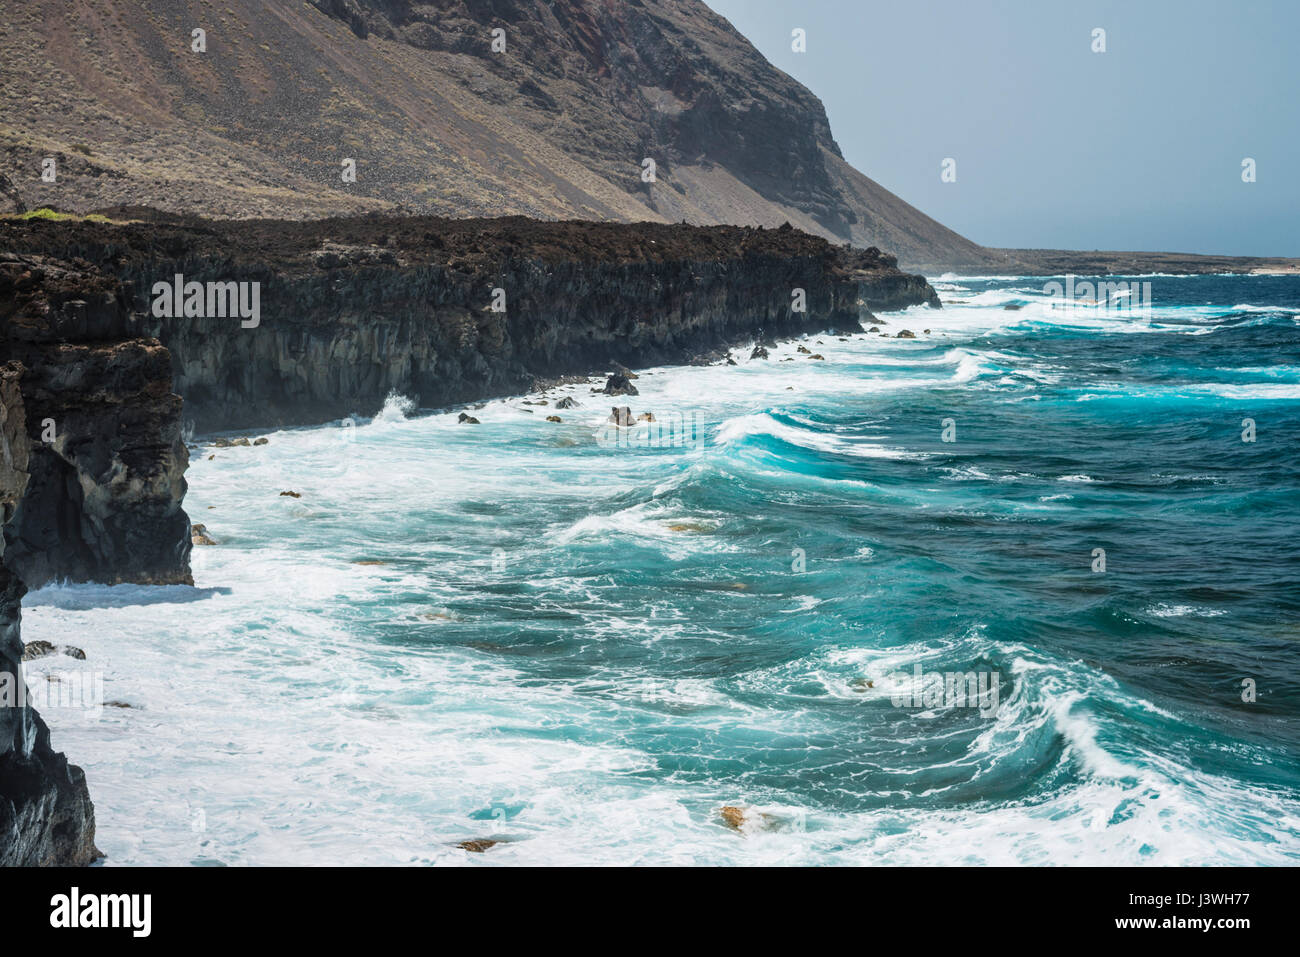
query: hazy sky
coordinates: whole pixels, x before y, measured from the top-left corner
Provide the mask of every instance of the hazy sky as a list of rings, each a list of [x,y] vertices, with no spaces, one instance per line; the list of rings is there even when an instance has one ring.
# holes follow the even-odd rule
[[[850,163],[940,222],[986,245],[1300,256],[1300,0],[766,0],[706,0],[777,66],[805,84],[824,101],[835,136]],[[791,30],[807,31],[807,53],[791,52]],[[957,182],[941,183],[941,163],[955,158]],[[1093,29],[1106,29],[1106,53],[1092,53]],[[1256,183],[1242,183],[1242,160],[1256,160]]]

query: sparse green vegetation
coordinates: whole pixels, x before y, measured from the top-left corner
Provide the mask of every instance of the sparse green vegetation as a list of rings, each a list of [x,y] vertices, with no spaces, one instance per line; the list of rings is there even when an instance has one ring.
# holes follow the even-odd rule
[[[63,213],[55,211],[47,207],[43,207],[7,217],[13,219],[26,220],[77,221],[109,223],[114,221],[100,214],[92,214],[82,215],[71,213]]]

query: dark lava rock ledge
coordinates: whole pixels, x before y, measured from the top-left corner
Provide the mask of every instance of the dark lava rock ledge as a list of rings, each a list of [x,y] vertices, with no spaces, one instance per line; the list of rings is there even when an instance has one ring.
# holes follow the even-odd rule
[[[184,419],[199,432],[314,424],[354,413],[373,414],[393,390],[411,397],[422,407],[441,407],[530,390],[538,380],[607,371],[613,362],[633,366],[683,362],[764,335],[782,337],[833,329],[856,332],[870,313],[939,301],[924,277],[898,271],[892,255],[837,245],[790,228],[548,222],[519,218],[467,220],[375,217],[304,222],[179,220],[123,224],[36,221],[0,224],[0,250],[84,260],[123,282],[141,335],[156,337],[172,354],[174,387],[185,399]],[[260,324],[246,329],[237,317],[154,318],[150,313],[154,283],[171,282],[178,273],[188,282],[260,282]],[[792,310],[795,289],[805,290],[806,312]]]

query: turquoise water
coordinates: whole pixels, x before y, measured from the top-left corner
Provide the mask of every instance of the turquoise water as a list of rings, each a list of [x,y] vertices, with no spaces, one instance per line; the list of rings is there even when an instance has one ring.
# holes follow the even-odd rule
[[[639,396],[617,401],[659,418],[659,438],[619,444],[601,425],[612,402],[583,385],[486,404],[479,426],[457,425],[455,412],[417,413],[395,396],[375,418],[270,434],[269,446],[195,452],[186,509],[220,544],[194,550],[196,588],[52,586],[27,598],[24,636],[83,646],[117,708],[48,711],[56,745],[87,770],[108,863],[1293,863],[1300,859],[1300,496],[1300,278],[1152,277],[1153,315],[1053,308],[1037,279],[936,280],[948,308],[886,316],[886,331],[915,330],[917,340],[824,334],[773,351],[771,359],[728,367],[642,370]],[[937,694],[922,675],[973,675],[982,698]],[[502,841],[482,855],[453,846],[472,837]],[[723,805],[746,809],[739,830],[719,817]],[[582,406],[557,412],[563,394]]]

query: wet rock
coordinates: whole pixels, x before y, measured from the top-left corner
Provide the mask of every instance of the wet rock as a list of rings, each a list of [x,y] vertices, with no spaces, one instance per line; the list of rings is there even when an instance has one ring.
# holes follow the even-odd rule
[[[897,333],[896,338],[905,339],[912,339],[916,338],[915,334],[909,330],[904,329]]]
[[[261,446],[269,444],[269,439],[265,437],[258,437],[253,443],[254,446]]]
[[[1017,303],[1009,303],[1004,306],[1004,311],[1018,311],[1023,308],[1023,304]]]
[[[925,335],[929,335],[931,332],[931,330],[927,328],[927,329],[922,330]]]
[[[63,646],[62,651],[65,655],[76,660],[86,660],[86,654],[83,650],[74,646]]]
[[[252,442],[246,437],[241,437],[234,440],[231,444],[235,447],[250,447]]]
[[[632,427],[635,423],[631,409],[626,407],[613,407],[610,415],[607,421],[623,427]]]
[[[191,526],[191,538],[192,544],[202,546],[213,546],[218,544],[208,536],[206,526],[201,523],[196,523]]]
[[[639,393],[636,387],[632,385],[627,376],[621,373],[615,373],[608,377],[604,388],[603,393],[607,395],[638,395]]]
[[[460,413],[458,417],[458,423],[463,424],[481,424],[477,418],[466,413]]]
[[[554,415],[550,415],[546,417],[546,421],[554,423],[561,423],[562,421],[561,417]]]
[[[655,422],[655,416],[649,412],[642,413],[637,416],[637,422]]]
[[[57,650],[55,645],[47,641],[40,640],[25,643],[21,659],[23,661],[28,661],[54,654]]]
[[[745,821],[747,809],[737,806],[724,806],[719,810],[719,815],[726,824],[736,830],[740,830]]]
[[[578,407],[579,403],[572,397],[567,396],[558,400],[555,405],[555,409],[565,410]]]
[[[800,354],[811,354],[811,351],[803,345],[799,345],[797,348],[797,352]]]
[[[880,334],[880,331],[877,326],[872,326],[868,331],[868,333]]]
[[[820,360],[824,361],[824,356],[820,354],[812,354],[809,359],[816,360]]]
[[[458,842],[455,846],[463,850],[474,853],[482,853],[502,842],[492,839],[472,839]]]
[[[282,497],[290,497],[295,499],[299,499],[303,496],[299,492],[291,490],[285,490],[278,493]]]
[[[616,374],[620,374],[631,381],[639,378],[638,374],[632,370],[618,362],[612,362],[611,366]]]
[[[757,344],[752,351],[750,357],[751,360],[758,359],[769,359],[769,353],[766,347],[761,344]]]
[[[229,439],[224,437],[219,437],[213,441],[212,446],[216,448],[229,448],[233,446],[233,442]]]

